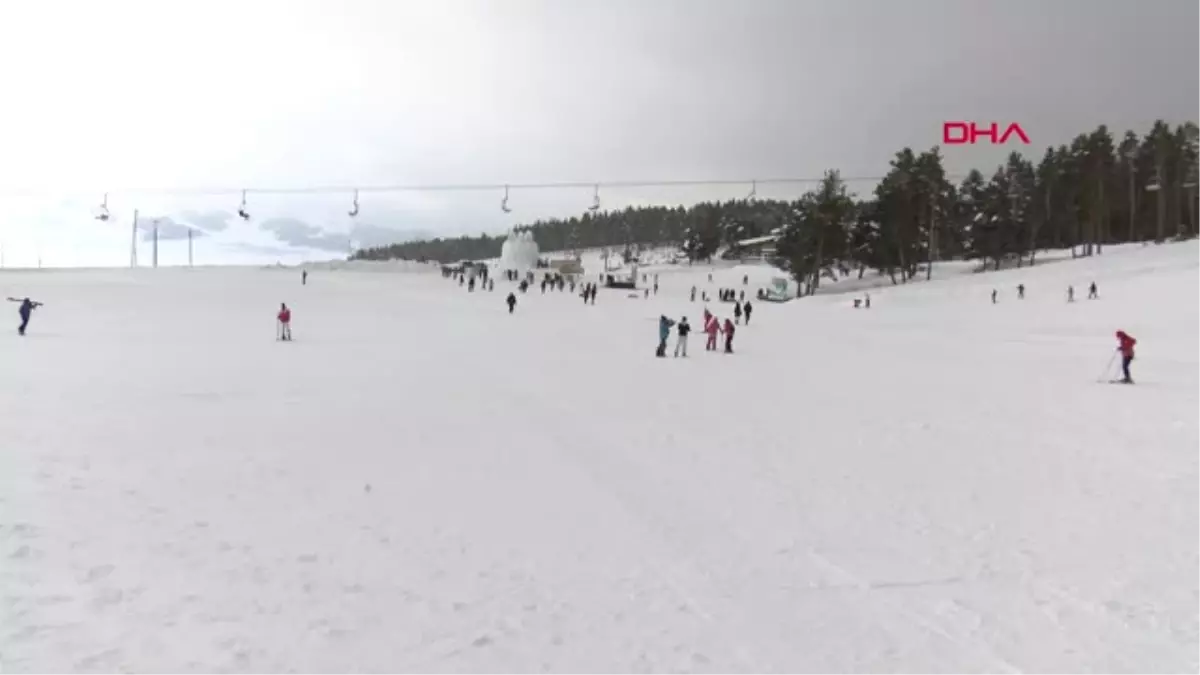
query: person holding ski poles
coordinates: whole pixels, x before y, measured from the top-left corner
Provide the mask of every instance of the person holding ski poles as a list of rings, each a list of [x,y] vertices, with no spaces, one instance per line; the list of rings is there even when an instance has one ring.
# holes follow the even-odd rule
[[[33,309],[42,306],[43,303],[33,301],[29,298],[19,299],[9,297],[8,301],[21,303],[18,311],[21,321],[18,329],[19,335],[24,335],[27,327],[30,320]]]
[[[1118,344],[1117,350],[1121,353],[1122,359],[1122,367],[1123,379],[1118,382],[1129,384],[1133,384],[1130,372],[1130,365],[1134,357],[1134,348],[1137,340],[1122,330],[1118,330],[1115,334]]]

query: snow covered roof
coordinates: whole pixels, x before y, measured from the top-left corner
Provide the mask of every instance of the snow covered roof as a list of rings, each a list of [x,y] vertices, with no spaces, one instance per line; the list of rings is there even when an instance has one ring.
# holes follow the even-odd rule
[[[769,235],[763,236],[737,241],[737,246],[752,246],[776,241],[780,237],[774,233]]]

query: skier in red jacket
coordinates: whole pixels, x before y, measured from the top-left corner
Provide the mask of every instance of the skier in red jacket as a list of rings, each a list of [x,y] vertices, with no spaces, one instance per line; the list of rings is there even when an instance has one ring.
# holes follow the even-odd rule
[[[709,311],[705,310],[704,317],[704,331],[707,336],[705,351],[717,351],[717,336],[720,331],[720,321],[713,315]]]
[[[285,303],[281,303],[281,308],[277,315],[279,323],[279,340],[290,341],[291,339],[290,322],[291,314],[290,310]]]
[[[1123,378],[1120,382],[1131,384],[1133,383],[1130,373],[1130,365],[1135,356],[1134,347],[1137,341],[1133,337],[1121,330],[1118,330],[1115,335],[1119,343],[1118,349],[1121,353],[1122,357],[1122,364]]]

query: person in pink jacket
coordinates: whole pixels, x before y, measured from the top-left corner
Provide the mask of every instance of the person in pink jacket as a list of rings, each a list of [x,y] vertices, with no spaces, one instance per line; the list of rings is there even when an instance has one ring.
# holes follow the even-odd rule
[[[706,347],[706,351],[717,351],[717,336],[720,331],[720,322],[716,317],[705,309],[704,322],[704,331],[707,335]]]

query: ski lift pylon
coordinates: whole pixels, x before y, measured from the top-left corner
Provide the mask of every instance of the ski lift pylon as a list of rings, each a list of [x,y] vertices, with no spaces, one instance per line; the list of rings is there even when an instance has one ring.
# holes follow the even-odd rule
[[[588,207],[588,211],[594,212],[599,210],[600,206],[599,189],[599,185],[597,184],[594,189],[593,203]]]
[[[242,194],[241,203],[238,210],[238,215],[244,220],[248,221],[251,217],[246,208],[247,206],[247,202],[246,198],[247,192],[246,190],[242,190]]]
[[[752,180],[751,189],[747,197],[747,201],[754,202],[757,196],[757,192],[756,187],[757,185],[756,180]]]
[[[506,213],[510,213],[512,209],[508,206],[509,196],[509,186],[505,184],[504,189],[504,196],[501,203],[501,210]]]
[[[348,214],[351,217],[356,217],[359,212],[359,191],[356,189],[353,196],[352,207]]]

